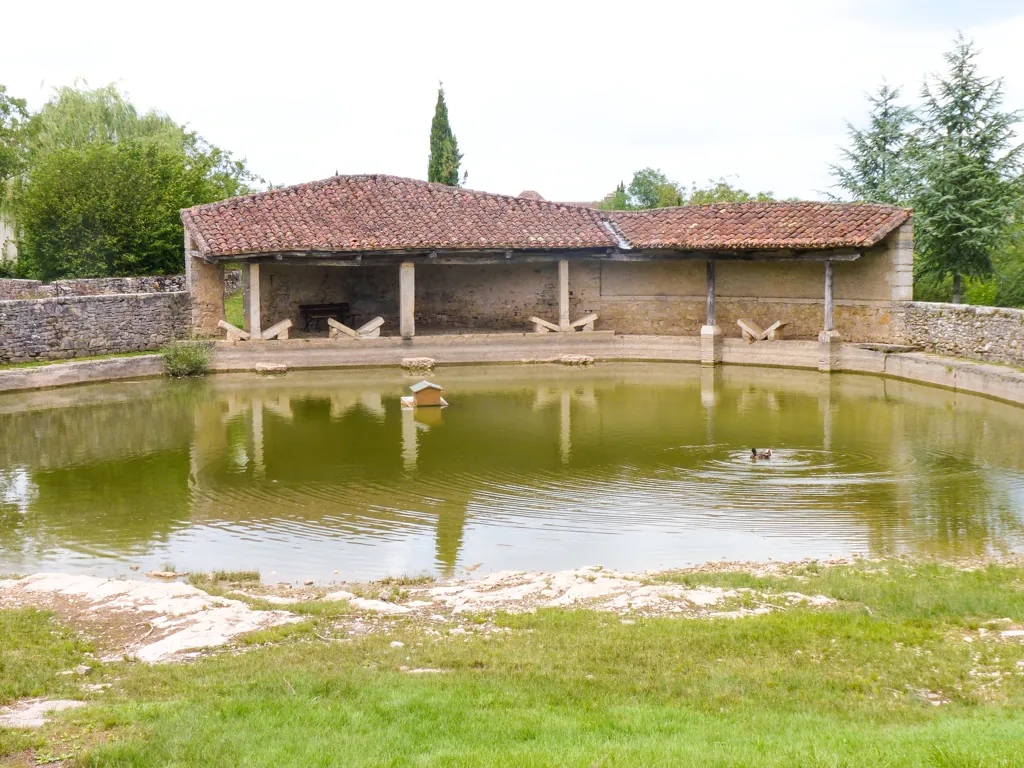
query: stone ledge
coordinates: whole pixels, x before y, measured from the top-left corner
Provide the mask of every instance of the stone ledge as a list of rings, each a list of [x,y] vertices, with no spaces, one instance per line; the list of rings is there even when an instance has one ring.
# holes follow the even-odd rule
[[[54,363],[30,367],[4,369],[0,370],[0,392],[37,389],[115,380],[159,376],[163,374],[163,363],[161,355],[155,354],[97,360],[89,360]]]

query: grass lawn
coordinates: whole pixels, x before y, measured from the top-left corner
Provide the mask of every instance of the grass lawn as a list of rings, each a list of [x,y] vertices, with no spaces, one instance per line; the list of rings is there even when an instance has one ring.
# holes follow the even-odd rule
[[[1004,565],[969,572],[941,566],[890,563],[825,569],[803,568],[781,577],[759,578],[743,573],[665,575],[684,583],[735,585],[826,594],[843,601],[831,609],[796,608],[734,620],[634,618],[590,611],[542,610],[535,614],[501,615],[468,634],[449,634],[450,623],[396,623],[388,633],[340,633],[329,613],[249,638],[247,651],[223,651],[185,665],[106,664],[87,679],[112,683],[89,707],[64,714],[38,736],[13,736],[0,730],[0,755],[35,746],[45,754],[71,758],[70,765],[121,766],[656,766],[1024,766],[1024,639],[1000,635],[1001,629],[1024,624],[1024,569]],[[0,698],[63,692],[79,681],[55,674],[87,651],[38,612],[4,611],[0,615],[19,629],[0,639]]]
[[[243,327],[244,318],[243,299],[243,293],[241,288],[225,298],[224,302],[225,316],[226,322],[239,328]]]

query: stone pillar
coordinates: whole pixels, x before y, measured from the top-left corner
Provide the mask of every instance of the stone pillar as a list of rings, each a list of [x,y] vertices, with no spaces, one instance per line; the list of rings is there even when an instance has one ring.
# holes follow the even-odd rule
[[[701,342],[701,364],[708,366],[719,365],[722,361],[724,338],[721,329],[716,325],[715,308],[716,278],[715,265],[714,259],[707,259],[707,283],[706,324],[702,326],[700,334]]]
[[[839,370],[839,360],[841,345],[841,339],[839,334],[834,330],[829,331],[821,331],[818,336],[819,346],[819,371],[824,372],[831,372]]]
[[[400,326],[400,334],[403,339],[412,339],[415,335],[415,321],[414,317],[415,307],[415,266],[413,262],[405,262],[400,265],[399,280]]]
[[[825,264],[824,308],[824,331],[834,331],[834,275],[833,262],[826,259]]]
[[[914,264],[913,249],[913,223],[909,221],[899,227],[897,231],[891,235],[887,245],[887,255],[892,276],[891,287],[891,300],[896,301],[913,301],[913,268]]]
[[[830,259],[825,261],[824,322],[824,328],[819,334],[819,371],[826,372],[838,371],[841,340],[840,336],[834,328],[834,276],[833,263]]]
[[[247,313],[248,325],[247,329],[253,338],[259,338],[262,333],[260,267],[258,263],[248,262],[247,267],[248,279],[247,283],[248,290]]]
[[[569,260],[563,259],[558,262],[559,282],[559,326],[562,331],[568,331],[570,328],[569,291]]]
[[[224,267],[220,264],[212,264],[193,254],[194,245],[190,237],[186,232],[185,239],[185,264],[186,284],[190,295],[191,315],[191,329],[194,336],[214,336],[219,333],[218,322],[224,319]]]

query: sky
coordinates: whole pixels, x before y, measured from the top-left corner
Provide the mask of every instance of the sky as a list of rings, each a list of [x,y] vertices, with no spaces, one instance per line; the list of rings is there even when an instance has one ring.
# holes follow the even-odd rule
[[[508,194],[534,189],[550,200],[597,201],[639,168],[655,167],[685,185],[722,177],[750,191],[772,191],[776,196],[822,199],[832,183],[829,170],[846,138],[846,120],[863,125],[867,112],[865,96],[885,79],[915,103],[925,76],[943,70],[943,55],[959,30],[980,45],[982,73],[1005,78],[1006,108],[1024,107],[1024,0],[803,0],[707,2],[463,2],[217,2],[181,3],[49,2],[5,4],[0,8],[0,83],[38,109],[56,87],[82,80],[93,86],[116,82],[140,108],[162,110],[215,144],[246,158],[251,169],[271,183],[287,185],[344,173],[384,173],[425,179],[437,82],[443,81],[470,188]]]

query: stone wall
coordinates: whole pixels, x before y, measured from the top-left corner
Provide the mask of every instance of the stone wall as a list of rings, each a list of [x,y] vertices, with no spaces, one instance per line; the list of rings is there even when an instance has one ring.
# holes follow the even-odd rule
[[[163,276],[119,277],[60,280],[49,283],[34,280],[0,279],[0,300],[42,298],[61,296],[71,296],[173,292],[181,292],[187,290],[185,275]],[[231,270],[225,274],[225,296],[239,290],[241,284],[240,270]]]
[[[904,340],[908,343],[921,346],[927,351],[942,355],[968,358],[1017,366],[1024,366],[1024,310],[939,303],[911,302],[904,307],[902,320]]]
[[[64,359],[159,349],[171,340],[188,337],[189,333],[189,295],[184,292],[163,293],[114,294],[0,301],[0,364],[21,362]]]

